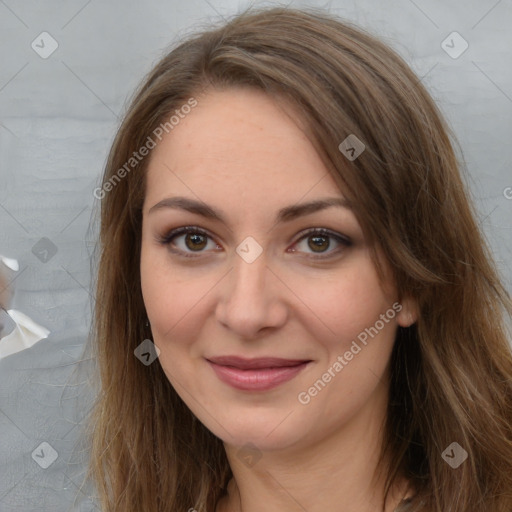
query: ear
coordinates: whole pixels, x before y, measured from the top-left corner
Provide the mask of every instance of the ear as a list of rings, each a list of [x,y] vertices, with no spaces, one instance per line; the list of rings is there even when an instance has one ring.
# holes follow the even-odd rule
[[[416,299],[409,297],[404,297],[399,303],[401,306],[401,308],[396,316],[397,322],[401,327],[409,327],[417,321],[419,314],[418,309],[418,305]]]

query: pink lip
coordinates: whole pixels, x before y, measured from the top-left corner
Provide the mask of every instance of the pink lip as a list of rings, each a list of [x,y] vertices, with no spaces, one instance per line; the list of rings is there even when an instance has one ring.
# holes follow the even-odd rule
[[[246,359],[235,356],[223,356],[214,358],[207,359],[219,379],[235,388],[243,390],[262,391],[274,388],[280,384],[291,379],[306,367],[310,360],[297,360],[274,358],[270,357],[254,359]]]

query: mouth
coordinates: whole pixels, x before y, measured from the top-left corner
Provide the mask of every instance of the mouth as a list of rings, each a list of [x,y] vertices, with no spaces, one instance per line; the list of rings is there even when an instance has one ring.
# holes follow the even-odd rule
[[[220,356],[206,359],[219,379],[223,382],[239,390],[254,391],[266,391],[292,379],[308,366],[312,361],[310,360],[288,359],[268,357],[253,359],[247,359],[236,356]]]

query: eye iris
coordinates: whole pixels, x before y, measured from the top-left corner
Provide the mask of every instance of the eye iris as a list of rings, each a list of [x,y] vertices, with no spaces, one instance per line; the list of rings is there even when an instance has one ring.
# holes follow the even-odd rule
[[[205,236],[197,233],[188,233],[186,236],[186,242],[185,242],[188,248],[192,250],[198,250],[203,249],[206,245],[207,241]],[[191,240],[192,242],[192,246],[188,245]]]
[[[327,249],[329,246],[329,242],[328,237],[324,236],[319,236],[318,235],[309,237],[309,241],[313,241],[313,245],[310,243],[308,243],[309,247],[315,252],[322,252],[322,249]]]

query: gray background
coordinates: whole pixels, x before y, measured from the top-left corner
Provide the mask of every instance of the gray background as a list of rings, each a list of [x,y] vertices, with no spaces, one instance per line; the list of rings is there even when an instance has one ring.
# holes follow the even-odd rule
[[[0,0],[0,254],[18,259],[21,267],[14,280],[15,294],[13,305],[50,330],[50,337],[24,351],[0,360],[0,512],[15,510],[98,510],[84,489],[79,490],[84,464],[85,451],[77,449],[81,419],[86,412],[91,393],[68,380],[81,355],[91,316],[91,258],[96,232],[95,216],[100,203],[92,194],[99,182],[107,152],[129,96],[142,77],[173,44],[196,27],[230,16],[249,4],[243,1],[176,0],[139,2],[114,0],[30,1]],[[512,2],[501,0],[442,1],[396,0],[381,2],[375,0],[342,0],[327,2],[290,2],[288,6],[323,6],[377,34],[403,56],[431,92],[458,137],[466,165],[464,171],[472,190],[481,222],[509,291],[512,291],[511,234],[512,188]],[[455,30],[470,44],[467,50],[456,59],[447,54],[440,44]],[[30,46],[45,30],[58,42],[58,49],[45,60]],[[59,455],[47,470],[36,464],[32,455],[46,441]],[[46,261],[37,250],[52,247],[56,253]],[[272,6],[278,2],[252,2],[259,6]]]

